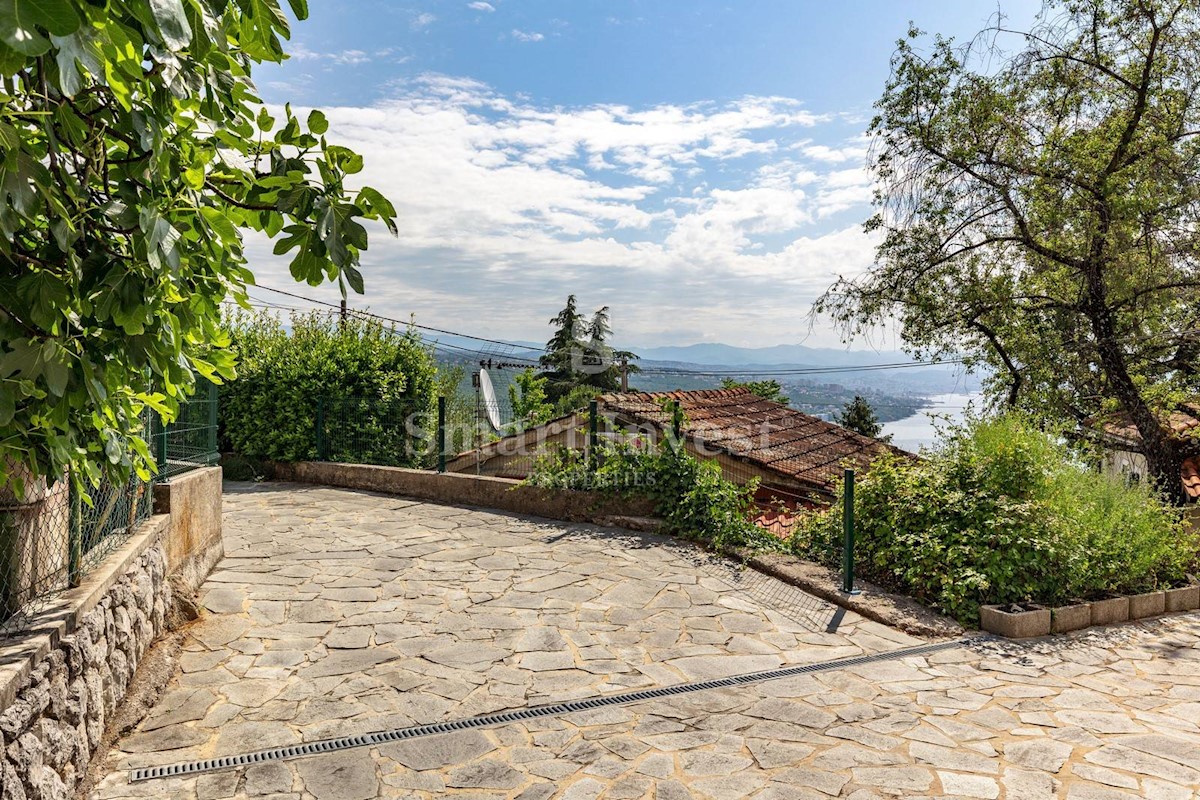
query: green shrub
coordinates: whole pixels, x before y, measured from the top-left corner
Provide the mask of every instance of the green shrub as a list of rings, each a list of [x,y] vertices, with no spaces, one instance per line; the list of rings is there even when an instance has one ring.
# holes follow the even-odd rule
[[[560,446],[537,460],[526,483],[547,488],[587,490],[652,498],[668,533],[705,542],[715,547],[779,546],[778,540],[758,528],[750,519],[757,482],[740,486],[724,478],[716,461],[701,460],[667,441],[655,445],[619,437],[614,440],[604,439],[598,442],[595,465],[590,464],[584,452]]]
[[[1199,549],[1196,536],[1183,527],[1179,514],[1145,486],[1131,485],[1079,466],[1054,436],[1037,430],[1019,416],[974,421],[947,432],[923,462],[890,454],[876,461],[855,487],[856,559],[861,576],[908,594],[968,624],[976,622],[979,604],[1027,601],[1055,604],[1077,597],[1092,598],[1111,592],[1138,592],[1181,582],[1195,566]],[[824,512],[810,514],[798,525],[789,546],[798,554],[835,566],[840,552],[841,503]]]
[[[1182,522],[1181,511],[1164,503],[1150,485],[1142,483],[1128,484],[1119,478],[1074,470],[1064,470],[1056,484],[1061,493],[1054,504],[1062,509],[1068,537],[1077,545],[1062,575],[1067,584],[1066,594],[1072,597],[1096,597],[1112,593],[1139,593],[1182,584],[1197,568],[1197,555],[1200,545],[1196,531]]]
[[[350,317],[343,325],[325,313],[293,314],[289,332],[278,318],[268,313],[248,314],[239,312],[227,322],[238,361],[238,378],[221,387],[219,412],[224,447],[247,457],[283,461],[306,460],[316,458],[318,402],[323,402],[330,459],[412,466],[425,457],[423,447],[412,447],[414,440],[428,435],[423,428],[414,432],[405,425],[412,413],[427,426],[436,402],[437,372],[435,361],[416,334],[385,327],[373,320]]]

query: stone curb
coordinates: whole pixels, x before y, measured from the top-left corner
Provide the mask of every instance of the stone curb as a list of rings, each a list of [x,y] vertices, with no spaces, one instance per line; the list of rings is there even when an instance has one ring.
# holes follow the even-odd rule
[[[887,592],[875,585],[860,579],[855,582],[856,594],[848,595],[840,591],[838,573],[820,565],[792,556],[775,553],[754,553],[743,550],[731,553],[757,570],[873,621],[895,628],[914,636],[933,639],[961,638],[967,633],[958,623],[923,606],[911,598]]]

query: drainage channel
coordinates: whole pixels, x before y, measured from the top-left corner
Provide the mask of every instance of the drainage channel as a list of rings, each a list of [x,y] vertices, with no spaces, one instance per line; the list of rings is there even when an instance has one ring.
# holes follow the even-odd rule
[[[726,688],[813,673],[830,671],[879,662],[926,655],[961,646],[965,640],[953,640],[864,655],[710,680],[683,683],[664,687],[626,692],[571,701],[532,706],[523,709],[488,714],[446,722],[421,725],[359,735],[328,739],[212,759],[133,769],[130,774],[131,782],[211,772],[350,749],[405,741],[428,736],[557,716],[606,707],[623,705],[720,688]]]

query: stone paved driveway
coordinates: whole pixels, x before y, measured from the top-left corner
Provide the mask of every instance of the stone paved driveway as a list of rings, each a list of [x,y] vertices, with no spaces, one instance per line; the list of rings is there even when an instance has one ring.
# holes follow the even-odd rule
[[[851,614],[842,616],[777,587],[765,592],[732,588],[725,575],[698,562],[691,547],[654,537],[323,488],[272,484],[228,489],[225,522],[228,556],[204,588],[208,617],[191,630],[180,674],[140,728],[122,741],[94,797],[262,797],[361,800],[374,797],[549,798],[875,798],[880,796],[1010,798],[1195,798],[1200,775],[1200,616],[1191,615],[1031,646],[978,644],[933,655],[660,700],[188,778],[128,784],[128,768],[234,754],[285,744],[455,718],[526,705],[893,649],[913,640]]]

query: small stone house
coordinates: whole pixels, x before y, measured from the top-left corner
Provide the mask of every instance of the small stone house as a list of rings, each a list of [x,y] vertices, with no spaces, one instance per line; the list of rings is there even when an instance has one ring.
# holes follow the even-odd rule
[[[908,453],[885,443],[755,395],[742,388],[729,389],[644,393],[637,392],[604,394],[597,399],[603,435],[619,435],[656,442],[671,431],[671,413],[663,408],[664,401],[678,402],[686,416],[682,434],[685,448],[699,457],[718,461],[726,477],[741,485],[756,477],[760,482],[757,498],[763,505],[779,503],[789,507],[826,505],[834,499],[835,481],[842,476],[845,464],[862,470],[883,452]],[[536,459],[557,447],[586,448],[589,422],[587,411],[580,411],[462,454],[447,464],[448,471],[522,479],[527,477]]]

